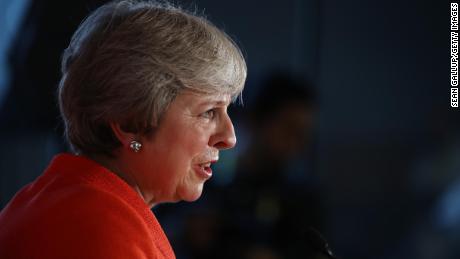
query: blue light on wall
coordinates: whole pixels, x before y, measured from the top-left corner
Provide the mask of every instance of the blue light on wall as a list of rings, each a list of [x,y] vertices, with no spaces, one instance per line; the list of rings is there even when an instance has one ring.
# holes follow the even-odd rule
[[[17,28],[20,24],[23,15],[30,0],[0,0],[0,106],[6,93],[7,93],[9,80],[9,70],[7,61],[10,44],[13,37]]]

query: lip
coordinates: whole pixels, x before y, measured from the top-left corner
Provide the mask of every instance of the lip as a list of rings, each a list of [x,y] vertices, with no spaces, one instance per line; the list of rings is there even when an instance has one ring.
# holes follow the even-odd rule
[[[211,165],[217,162],[217,160],[213,160],[206,162],[194,165],[194,170],[197,174],[200,177],[206,180],[207,180],[212,177],[212,170]]]

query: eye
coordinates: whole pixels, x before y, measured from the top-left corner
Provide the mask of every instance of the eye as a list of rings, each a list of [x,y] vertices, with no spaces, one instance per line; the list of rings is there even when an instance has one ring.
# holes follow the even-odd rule
[[[200,115],[200,116],[205,118],[210,119],[214,118],[216,110],[215,112],[215,109],[211,109],[209,110],[208,110]]]

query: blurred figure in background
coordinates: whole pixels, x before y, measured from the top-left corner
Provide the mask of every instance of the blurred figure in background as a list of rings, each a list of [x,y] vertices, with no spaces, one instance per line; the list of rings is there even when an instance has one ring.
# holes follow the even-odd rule
[[[248,119],[250,144],[245,152],[241,156],[237,167],[235,180],[228,188],[226,194],[226,201],[223,206],[228,224],[227,242],[220,242],[237,246],[236,251],[245,258],[269,258],[267,254],[272,254],[272,258],[302,258],[311,257],[315,254],[308,246],[305,232],[309,225],[318,225],[318,200],[313,186],[309,186],[312,166],[307,159],[312,143],[314,104],[312,90],[307,83],[287,74],[275,73],[263,82],[260,94],[252,107],[248,105],[250,115]]]

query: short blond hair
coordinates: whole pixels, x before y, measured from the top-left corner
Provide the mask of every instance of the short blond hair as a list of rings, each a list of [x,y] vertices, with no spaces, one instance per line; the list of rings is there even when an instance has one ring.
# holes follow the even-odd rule
[[[58,95],[61,114],[65,124],[65,135],[72,149],[77,153],[91,154],[100,153],[112,156],[114,149],[121,145],[110,128],[110,122],[118,122],[125,130],[140,134],[150,134],[160,122],[161,117],[179,92],[185,89],[205,93],[220,93],[231,94],[234,100],[241,95],[247,72],[246,63],[240,50],[230,37],[203,17],[165,2],[123,0],[108,3],[100,7],[87,17],[74,34],[68,47],[63,53],[62,64],[62,78],[60,82]]]

